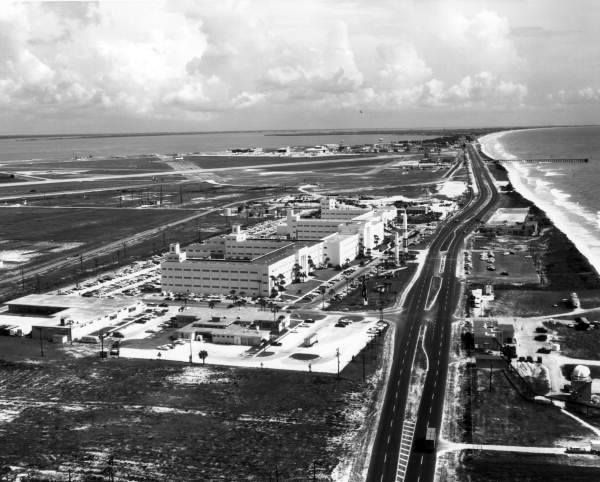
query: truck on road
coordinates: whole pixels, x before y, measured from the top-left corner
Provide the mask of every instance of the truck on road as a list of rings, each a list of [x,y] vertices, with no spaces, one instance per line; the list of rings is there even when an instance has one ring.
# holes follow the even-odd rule
[[[437,436],[437,429],[433,427],[428,427],[426,431],[426,435],[423,444],[423,450],[428,452],[432,452],[436,450]]]

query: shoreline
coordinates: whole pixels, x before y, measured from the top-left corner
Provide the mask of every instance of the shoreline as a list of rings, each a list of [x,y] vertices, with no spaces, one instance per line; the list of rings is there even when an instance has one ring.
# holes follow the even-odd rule
[[[553,227],[562,233],[600,279],[600,256],[594,253],[589,245],[582,241],[587,237],[587,228],[580,224],[575,225],[568,214],[556,208],[556,204],[552,200],[542,199],[530,190],[527,186],[527,181],[514,163],[508,163],[498,162],[506,172],[510,183],[517,194],[544,214]],[[504,135],[516,131],[503,131],[486,135],[477,139],[480,145],[481,152],[490,159],[496,161],[496,157],[490,154],[489,143],[495,143],[494,148],[498,145],[501,152],[506,152],[499,141]],[[514,155],[507,153],[505,159],[517,159]]]

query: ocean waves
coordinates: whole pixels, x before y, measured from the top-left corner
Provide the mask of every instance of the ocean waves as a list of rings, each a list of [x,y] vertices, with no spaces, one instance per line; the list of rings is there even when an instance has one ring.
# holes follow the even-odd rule
[[[524,197],[540,208],[559,230],[561,230],[587,259],[596,271],[600,274],[600,199],[583,194],[587,184],[595,181],[588,178],[596,176],[595,169],[574,172],[571,167],[565,167],[558,165],[512,162],[503,163],[508,173],[508,177],[513,187]],[[519,149],[512,152],[508,142],[503,143],[502,140],[509,130],[479,138],[484,154],[496,159],[536,158],[541,156],[535,150],[540,148],[533,143],[529,152],[523,137],[519,141]],[[515,136],[511,136],[511,142],[516,143]],[[543,149],[550,149],[547,145]]]

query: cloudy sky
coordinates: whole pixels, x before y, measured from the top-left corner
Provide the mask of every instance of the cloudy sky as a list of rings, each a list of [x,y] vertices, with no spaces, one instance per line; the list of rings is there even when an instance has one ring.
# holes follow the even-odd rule
[[[238,1],[218,0],[62,2],[3,2],[0,6],[0,133],[45,133],[249,129],[466,126],[599,123],[600,106],[600,44],[597,33],[600,22],[600,2],[595,0],[571,2],[563,0],[258,0]]]

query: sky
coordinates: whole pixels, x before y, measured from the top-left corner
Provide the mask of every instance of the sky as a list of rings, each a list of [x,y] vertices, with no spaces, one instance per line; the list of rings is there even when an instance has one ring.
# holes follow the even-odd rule
[[[470,127],[600,123],[600,43],[596,32],[600,21],[600,2],[593,0],[570,2],[562,0],[219,0],[60,2],[14,2],[3,0],[0,6],[0,134],[346,128]]]

